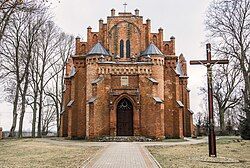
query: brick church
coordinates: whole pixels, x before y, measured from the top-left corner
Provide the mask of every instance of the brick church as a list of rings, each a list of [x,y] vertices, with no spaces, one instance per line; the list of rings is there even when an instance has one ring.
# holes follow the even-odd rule
[[[75,138],[86,138],[90,139],[102,136],[143,136],[155,138],[175,137],[191,136],[193,125],[189,101],[189,90],[187,87],[188,78],[186,61],[183,55],[176,56],[175,51],[175,38],[171,37],[169,41],[163,41],[163,29],[159,28],[157,33],[151,33],[151,22],[148,18],[144,23],[143,17],[139,15],[139,10],[135,9],[135,13],[123,12],[116,14],[115,9],[111,9],[111,16],[107,16],[107,24],[101,19],[99,19],[99,32],[92,31],[91,27],[87,27],[87,42],[82,42],[78,36],[76,39],[76,45],[75,54],[69,58],[66,67],[65,87],[63,95],[64,99],[64,109],[61,114],[61,124],[60,135],[64,137]]]

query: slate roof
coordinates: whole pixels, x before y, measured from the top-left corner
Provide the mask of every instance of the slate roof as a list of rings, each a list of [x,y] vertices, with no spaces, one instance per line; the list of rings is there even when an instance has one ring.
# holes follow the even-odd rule
[[[159,82],[155,79],[151,77],[148,77],[149,80],[153,83],[157,83]]]
[[[97,98],[96,97],[92,97],[86,102],[89,103],[94,103]]]
[[[163,103],[163,100],[159,97],[153,97],[153,99],[154,99],[156,103]]]
[[[70,100],[67,105],[67,107],[71,107],[73,105],[74,101],[75,100]]]
[[[187,110],[192,114],[194,114],[194,112],[190,109]]]
[[[142,54],[142,56],[149,55],[163,55],[161,51],[160,51],[152,42]]]
[[[65,111],[64,107],[62,107],[62,112],[61,110],[60,114],[63,114]]]
[[[91,84],[96,84],[103,80],[103,77],[98,77],[98,78],[91,82]]]
[[[72,66],[71,69],[70,73],[70,77],[72,77],[76,74],[76,70],[74,66]]]
[[[175,70],[178,75],[183,76],[184,75],[182,70],[181,65],[178,60],[176,67],[176,70]]]
[[[183,103],[180,101],[176,101],[177,103],[180,107],[184,107]]]
[[[104,48],[100,42],[96,43],[98,44],[94,44],[96,45],[91,49],[87,55],[109,55],[109,54],[105,48]]]

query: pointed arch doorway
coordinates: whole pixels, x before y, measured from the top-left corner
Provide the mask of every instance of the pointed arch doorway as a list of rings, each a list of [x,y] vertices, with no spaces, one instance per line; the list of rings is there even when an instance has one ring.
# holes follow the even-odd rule
[[[131,102],[131,101],[126,98],[124,98],[120,100],[117,106],[117,136],[133,136],[133,106]]]

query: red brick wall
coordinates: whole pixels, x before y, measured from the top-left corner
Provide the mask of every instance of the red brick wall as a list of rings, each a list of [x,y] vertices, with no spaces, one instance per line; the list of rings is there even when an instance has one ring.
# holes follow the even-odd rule
[[[67,105],[70,100],[71,100],[71,95],[70,97],[71,93],[70,94],[71,90],[71,81],[69,79],[65,79],[65,83],[66,87],[65,91],[63,93],[63,98],[64,96],[63,100],[65,101],[63,101],[64,111],[62,115],[61,113],[61,122],[60,133],[61,131],[60,135],[64,137],[68,136],[68,109]]]
[[[68,137],[73,138],[73,137],[77,137],[77,120],[78,116],[77,109],[77,105],[75,101],[69,108],[68,106]],[[75,96],[77,91],[76,88],[76,81],[75,77],[72,77],[71,84],[71,100],[75,100],[76,97]]]
[[[109,111],[109,97],[110,81],[107,76],[107,78],[106,78],[98,83],[97,84],[97,99],[94,103],[95,113],[94,112],[95,124],[95,128],[94,132],[95,136],[108,135],[109,135],[109,116],[110,118]]]
[[[173,70],[175,68],[176,64],[175,58],[168,58],[170,59],[166,59],[164,75],[164,101],[165,109],[164,111],[165,135],[169,137],[172,137],[174,133],[174,116],[176,107],[175,102],[176,98],[175,93],[176,92],[175,85],[175,74]]]
[[[69,59],[66,68],[66,77],[70,74],[71,67],[75,66],[77,72],[74,77],[65,80],[67,88],[64,94],[64,103],[65,111],[62,115],[61,124],[61,136],[92,138],[105,135],[116,135],[116,106],[120,99],[126,97],[132,102],[134,114],[134,134],[162,138],[163,136],[174,137],[183,137],[183,131],[185,135],[190,135],[192,128],[192,116],[189,110],[189,97],[187,88],[187,79],[183,79],[178,76],[175,71],[177,58],[175,55],[175,38],[171,36],[170,41],[163,41],[163,29],[159,28],[157,33],[151,33],[151,21],[147,20],[145,24],[142,17],[133,15],[129,13],[120,13],[117,17],[113,10],[113,15],[107,18],[107,23],[103,23],[103,20],[99,20],[99,32],[93,32],[90,26],[87,31],[87,42],[81,42],[79,38],[76,38],[76,56]],[[111,54],[120,54],[120,40],[124,39],[124,56],[126,56],[126,40],[129,39],[131,47],[131,55],[138,57],[152,41],[165,55],[163,56],[151,56],[152,64],[122,63],[99,63],[99,55],[84,56],[98,41],[102,43],[105,48],[109,50]],[[186,74],[186,63],[182,54],[179,58],[185,76]],[[121,76],[128,76],[129,86],[121,86]],[[156,103],[153,97],[160,97],[165,103]],[[92,82],[102,75],[103,80],[92,85]],[[115,61],[113,55],[104,59],[107,61]],[[179,107],[176,101],[179,100],[184,104],[184,107]],[[147,78],[152,77],[158,81],[158,83],[154,83]],[[71,100],[76,101],[68,108],[67,103]],[[86,102],[96,96],[96,101],[90,103]],[[120,62],[132,60],[129,58],[124,58],[119,60]]]
[[[77,116],[77,121],[75,121],[77,124],[77,137],[85,137],[86,135],[86,83],[82,81],[86,81],[86,67],[85,60],[83,59],[75,59],[74,62],[76,69],[75,81],[76,93],[75,91],[74,106],[75,106],[77,110],[76,111],[78,118]]]
[[[87,30],[87,42],[81,42],[79,38],[76,39],[76,55],[86,54],[99,40],[110,52],[110,54],[115,54],[115,55],[119,54],[119,43],[122,38],[125,43],[128,38],[131,42],[131,51],[132,55],[139,56],[140,52],[145,50],[151,41],[164,53],[168,55],[175,55],[175,42],[174,38],[167,42],[163,42],[163,29],[159,28],[157,33],[151,33],[151,21],[146,19],[146,23],[143,23],[143,16],[135,16],[131,14],[121,14],[120,15],[112,16],[107,17],[107,23],[103,23],[103,21],[99,20],[99,32],[92,32],[92,28],[90,26]],[[168,44],[168,47],[165,46]],[[126,49],[125,54],[126,56]]]

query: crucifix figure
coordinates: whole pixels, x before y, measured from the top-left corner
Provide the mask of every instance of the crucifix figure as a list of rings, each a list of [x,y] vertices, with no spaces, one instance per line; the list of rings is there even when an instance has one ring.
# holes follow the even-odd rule
[[[126,9],[127,3],[126,2],[122,5],[124,5],[124,13],[126,13]]]
[[[211,44],[206,44],[206,48],[207,60],[194,60],[190,61],[190,64],[193,65],[199,65],[201,64],[206,66],[207,68],[207,76],[208,94],[208,100],[209,118],[209,122],[208,120],[209,126],[209,148],[209,156],[212,157],[210,156],[216,157],[216,141],[214,129],[214,124],[213,105],[213,97],[212,78],[212,66],[216,64],[227,64],[230,62],[227,60],[212,60],[211,57]]]

